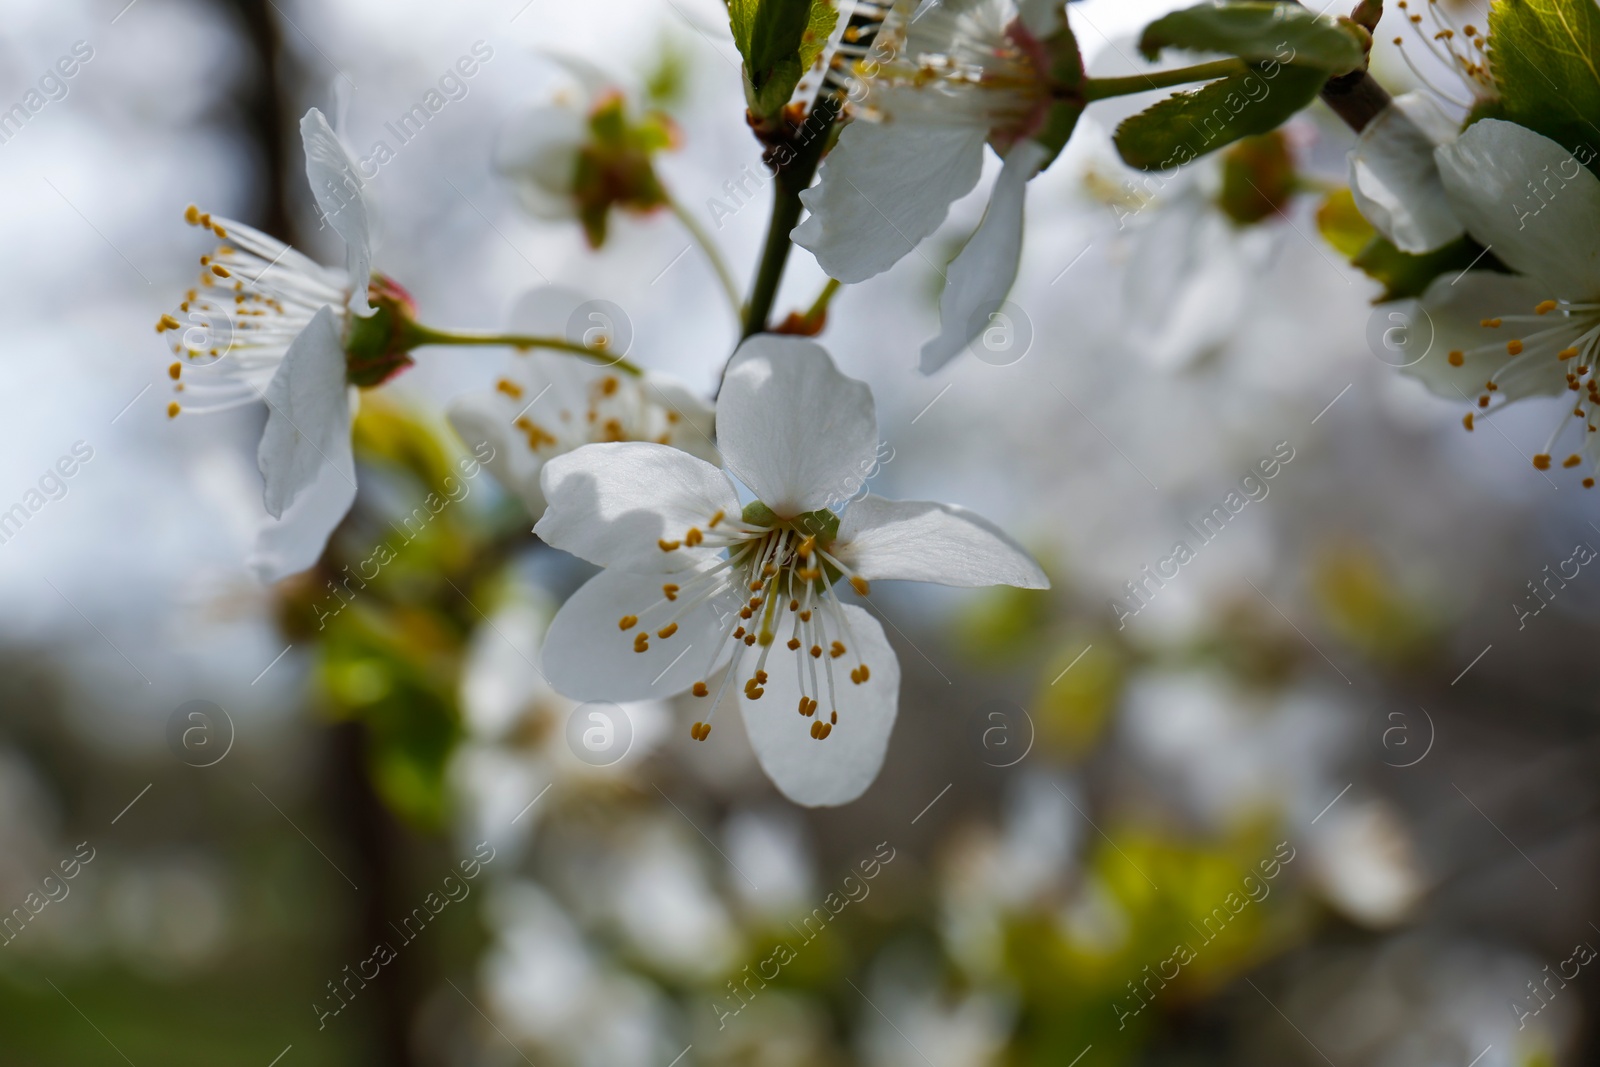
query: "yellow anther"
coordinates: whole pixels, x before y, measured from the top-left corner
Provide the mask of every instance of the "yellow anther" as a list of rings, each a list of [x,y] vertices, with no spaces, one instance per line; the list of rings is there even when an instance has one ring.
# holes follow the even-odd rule
[[[1595,484],[1595,479],[1592,477],[1587,477],[1583,479],[1582,484],[1585,489],[1593,488]]]
[[[185,210],[184,217],[186,222],[191,225],[199,225],[201,214],[197,206],[193,204],[189,204]]]
[[[670,601],[675,601],[680,587],[672,583],[665,583],[662,588],[664,596]]]
[[[619,387],[619,380],[613,376],[607,376],[601,380],[600,387],[602,393],[606,396],[610,396],[615,394]]]
[[[1469,432],[1474,429],[1474,413],[1470,412],[1465,414],[1462,421],[1465,428]]]
[[[743,619],[748,620],[752,617],[753,611],[749,606],[743,606],[738,613],[739,617]]]
[[[740,626],[734,632],[732,636],[734,640],[740,640],[745,636],[746,632],[744,627]]]
[[[657,637],[664,640],[669,638],[677,632],[678,628],[678,624],[674,622],[657,631]]]
[[[820,645],[812,645],[809,651],[812,658],[821,658],[823,650]]]
[[[1575,467],[1581,463],[1581,457],[1577,454],[1572,454],[1563,461],[1563,467],[1568,468]]]
[[[670,552],[676,550],[681,547],[681,542],[677,541],[667,541],[663,539],[658,539],[658,545],[663,552]]]
[[[1463,365],[1465,360],[1464,352],[1457,350],[1448,352],[1447,361],[1453,366],[1459,367]]]
[[[177,401],[171,401],[167,407],[167,414],[169,418],[174,418],[179,414],[180,406]]]
[[[226,268],[219,264],[212,264],[210,267],[211,272],[218,277],[225,278],[231,277],[231,272]]]
[[[807,609],[800,612],[799,615],[801,622],[809,622],[812,616],[812,609]]]
[[[769,679],[766,671],[758,669],[754,674],[754,679],[758,684],[765,685]]]
[[[1549,469],[1551,462],[1551,456],[1547,454],[1542,453],[1533,456],[1533,466],[1540,471]]]
[[[815,546],[815,535],[808,537],[801,542],[796,551],[803,557],[809,558],[813,553]]]
[[[708,528],[715,528],[725,517],[725,512],[719,509],[711,518],[708,523]]]
[[[1507,342],[1506,347],[1508,355],[1513,356],[1517,356],[1522,354],[1524,350],[1524,345],[1522,341],[1518,339],[1513,339]]]
[[[684,543],[690,546],[697,546],[703,542],[704,536],[702,532],[696,527],[691,527],[687,532],[684,539]]]
[[[182,370],[182,365],[178,362],[173,362],[168,368],[169,377],[175,380],[180,378]]]
[[[801,646],[801,641],[797,638],[791,638],[787,643],[787,648],[792,651],[798,650]]]
[[[637,624],[638,620],[637,616],[633,615],[624,615],[619,620],[619,629],[625,631],[631,628]]]
[[[163,314],[159,320],[156,327],[156,332],[160,333],[169,330],[177,330],[181,328],[181,323],[170,314]]]
[[[773,576],[777,573],[777,567],[771,563],[767,563],[763,568],[762,575],[769,578]]]
[[[830,654],[831,658],[838,658],[847,652],[845,645],[837,640],[833,640],[830,646]]]
[[[495,389],[500,392],[514,399],[520,399],[524,392],[521,386],[507,378],[501,377],[496,383]]]
[[[1499,328],[1502,324],[1502,319],[1498,318],[1485,318],[1480,321],[1480,326],[1487,328]]]
[[[1579,349],[1575,347],[1569,347],[1562,350],[1558,353],[1558,359],[1563,360],[1573,359],[1579,355]]]
[[[709,690],[707,684],[701,680],[693,684],[692,691],[693,696],[702,698],[709,695]]]
[[[704,741],[708,737],[711,727],[710,723],[700,722],[695,722],[691,728],[691,737],[697,741]]]
[[[744,642],[747,647],[755,645],[756,640],[756,634],[746,634],[744,638]]]
[[[1535,313],[1539,315],[1544,315],[1554,310],[1558,307],[1558,302],[1554,300],[1544,300],[1535,307]]]
[[[858,594],[864,597],[868,596],[870,592],[870,586],[868,581],[857,575],[853,575],[849,580],[852,587]]]

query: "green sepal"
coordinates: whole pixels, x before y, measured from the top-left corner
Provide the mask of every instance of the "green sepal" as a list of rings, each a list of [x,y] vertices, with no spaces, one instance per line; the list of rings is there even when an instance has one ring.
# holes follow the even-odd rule
[[[1507,271],[1503,264],[1491,254],[1486,255],[1483,246],[1465,236],[1431,252],[1416,254],[1404,253],[1383,236],[1376,236],[1350,261],[1353,265],[1385,286],[1385,291],[1373,302],[1378,303],[1421,296],[1435,279],[1444,275],[1457,275],[1469,269]]]
[[[1373,303],[1380,303],[1421,296],[1434,279],[1446,274],[1455,275],[1470,269],[1506,272],[1508,268],[1470,237],[1463,237],[1431,252],[1420,254],[1405,253],[1380,234],[1360,213],[1349,190],[1342,188],[1328,195],[1317,210],[1316,221],[1319,231],[1332,247],[1370,277],[1384,285],[1384,291]]]
[[[1040,169],[1048,168],[1068,142],[1085,108],[1083,89],[1086,76],[1079,46],[1070,27],[1063,17],[1060,29],[1041,42],[1049,61],[1048,73],[1054,99],[1040,128],[1032,137],[1047,149],[1048,154]]]
[[[1219,52],[1252,61],[1276,60],[1281,63],[1314,68],[1330,74],[1345,73],[1363,66],[1370,40],[1358,25],[1329,16],[1316,14],[1297,3],[1260,0],[1211,0],[1165,15],[1146,27],[1138,46],[1146,58],[1154,60],[1164,48],[1177,48],[1200,52]]]
[[[1249,70],[1214,81],[1193,92],[1180,92],[1121,122],[1114,135],[1115,144],[1125,163],[1142,170],[1170,170],[1251,135],[1264,134],[1274,129],[1315,99],[1328,74],[1323,70],[1269,61],[1250,65]]]

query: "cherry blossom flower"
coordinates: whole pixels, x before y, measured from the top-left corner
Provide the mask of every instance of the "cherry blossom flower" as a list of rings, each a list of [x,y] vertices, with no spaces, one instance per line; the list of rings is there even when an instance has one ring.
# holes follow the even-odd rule
[[[761,766],[784,794],[802,805],[837,805],[858,797],[877,776],[897,711],[899,667],[878,620],[861,607],[843,603],[834,585],[843,581],[864,597],[875,579],[903,579],[969,587],[999,584],[1045,589],[1049,582],[1037,564],[1000,529],[964,509],[935,503],[894,501],[868,494],[837,516],[825,507],[874,457],[878,443],[873,400],[867,385],[842,375],[821,346],[793,337],[759,335],[744,342],[729,365],[717,406],[718,445],[728,472],[673,447],[635,442],[589,445],[546,462],[541,482],[549,505],[534,531],[548,543],[606,568],[575,593],[557,614],[544,644],[544,669],[551,685],[573,699],[623,701],[691,692],[716,708],[730,683],[739,680],[743,721]],[[757,498],[743,508],[731,473]],[[690,732],[702,741],[710,730],[711,711]]]
[[[665,114],[653,111],[637,118],[630,113],[625,93],[599,69],[578,57],[551,55],[552,59],[570,75],[574,88],[562,91],[549,103],[528,108],[506,124],[495,149],[495,166],[511,183],[523,208],[535,217],[552,221],[579,220],[591,247],[603,245],[611,209],[620,206],[636,212],[648,212],[668,205],[668,198],[653,169],[652,154],[677,145],[677,128]]]
[[[163,315],[156,330],[175,334],[170,344],[177,359],[168,367],[178,398],[169,403],[168,414],[220,411],[265,400],[269,410],[257,457],[265,483],[264,503],[270,518],[260,531],[251,564],[262,581],[274,581],[312,566],[355,499],[356,487],[351,431],[359,386],[377,384],[411,362],[392,342],[398,320],[411,318],[412,302],[401,287],[371,272],[370,234],[364,188],[353,160],[321,112],[312,107],[300,122],[307,176],[322,217],[346,243],[345,268],[324,267],[280,241],[242,223],[189,208],[185,218],[223,241],[215,252],[202,258],[201,285],[188,291],[178,310],[197,325],[188,328],[174,315]]]
[[[941,333],[921,349],[921,369],[929,374],[954,358],[989,322],[1014,282],[1020,260],[1025,184],[1053,158],[1054,151],[1039,139],[1051,133],[1054,107],[1073,94],[1058,82],[1061,65],[1082,74],[1058,0],[900,0],[887,7],[869,46],[845,41],[840,54],[855,60],[846,78],[849,95],[860,102],[856,121],[846,126],[821,169],[819,183],[801,195],[810,216],[793,231],[793,241],[813,252],[828,275],[845,282],[860,282],[892,267],[943,223],[951,203],[970,192],[980,178],[986,142],[1004,161],[980,226],[948,268],[941,303]]]
[[[1434,153],[1450,205],[1472,236],[1518,273],[1511,275],[1479,270],[1437,278],[1418,302],[1434,332],[1428,354],[1405,370],[1443,396],[1466,400],[1477,394],[1478,409],[1493,411],[1526,396],[1575,394],[1533,465],[1547,470],[1556,441],[1574,419],[1581,429],[1582,443],[1561,462],[1567,469],[1588,463],[1584,486],[1593,487],[1593,472],[1600,464],[1600,383],[1594,374],[1600,355],[1600,253],[1593,236],[1600,231],[1600,181],[1575,157],[1557,143],[1518,124],[1488,118],[1471,125],[1456,142]],[[1475,412],[1464,418],[1466,429],[1473,429]]]
[[[719,458],[712,443],[714,411],[706,401],[675,379],[648,371],[639,376],[546,351],[520,352],[491,390],[465,395],[452,403],[447,413],[452,425],[469,447],[485,441],[493,445],[493,457],[486,464],[499,483],[522,500],[535,520],[544,513],[545,501],[539,479],[547,460],[592,442],[646,441],[677,447],[712,463]],[[526,293],[514,308],[509,326],[512,333],[563,336],[571,316],[587,302],[583,294],[562,286],[545,286]],[[593,327],[609,340],[609,326],[599,322]]]

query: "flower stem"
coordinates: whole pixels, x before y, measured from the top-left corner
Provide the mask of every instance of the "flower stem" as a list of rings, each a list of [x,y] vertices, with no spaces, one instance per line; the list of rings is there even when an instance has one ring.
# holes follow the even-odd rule
[[[411,322],[408,326],[408,349],[430,345],[467,347],[474,346],[498,346],[522,349],[540,348],[573,354],[600,365],[614,368],[629,375],[638,376],[643,373],[640,368],[621,357],[611,355],[603,348],[588,346],[557,337],[472,331],[442,330]]]
[[[773,209],[760,261],[745,312],[741,339],[767,331],[772,308],[791,248],[790,233],[798,222],[802,211],[799,195],[811,184],[838,113],[826,104],[820,104],[812,113],[805,124],[783,139],[774,142],[766,153],[770,164],[775,166]]]
[[[1202,81],[1210,81],[1231,75],[1245,73],[1252,68],[1244,60],[1234,58],[1214,61],[1193,66],[1120,77],[1086,79],[1082,92],[1087,102],[1182,85]]]
[[[826,314],[832,299],[842,286],[842,282],[837,279],[830,278],[811,306],[804,314],[804,318],[809,322],[813,322],[823,318]]]
[[[669,208],[693,240],[700,248],[719,279],[736,319],[742,321],[743,313],[743,303],[737,282],[720,249],[712,237],[680,201],[669,195],[667,201]]]

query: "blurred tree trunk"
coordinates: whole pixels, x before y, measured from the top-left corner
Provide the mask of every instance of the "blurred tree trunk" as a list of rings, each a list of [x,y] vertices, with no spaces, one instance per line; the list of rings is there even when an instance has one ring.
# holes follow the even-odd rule
[[[344,838],[343,854],[357,858],[356,869],[349,872],[361,888],[352,926],[342,943],[329,952],[331,960],[366,960],[379,942],[396,943],[389,919],[403,914],[404,872],[408,835],[377,796],[368,777],[366,727],[348,721],[325,728],[321,797],[327,820]],[[289,183],[301,173],[299,148],[285,82],[294,77],[294,56],[283,48],[278,14],[271,0],[213,0],[239,23],[245,46],[254,58],[255,78],[239,86],[233,104],[261,162],[256,179],[261,195],[250,221],[259,228],[292,244],[296,243]],[[368,1063],[378,1067],[414,1067],[408,1032],[424,989],[426,958],[416,950],[400,953],[363,992],[359,1015],[373,1026]]]

